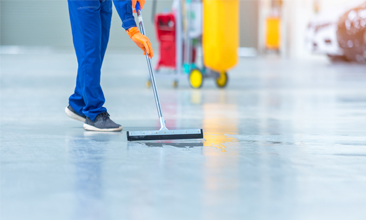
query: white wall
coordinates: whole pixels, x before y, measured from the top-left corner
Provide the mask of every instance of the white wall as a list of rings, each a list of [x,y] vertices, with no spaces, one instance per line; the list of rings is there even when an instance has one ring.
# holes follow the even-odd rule
[[[284,44],[286,53],[284,54],[286,57],[295,58],[295,59],[300,58],[308,57],[309,53],[305,47],[305,34],[306,28],[311,18],[314,14],[314,4],[313,0],[288,0],[284,2],[283,14],[285,18],[283,22],[283,26],[286,30],[283,30],[285,39]]]
[[[364,0],[320,0],[320,8],[321,10],[325,9],[324,10],[334,7],[340,7],[351,4],[361,4],[361,3],[366,1]]]

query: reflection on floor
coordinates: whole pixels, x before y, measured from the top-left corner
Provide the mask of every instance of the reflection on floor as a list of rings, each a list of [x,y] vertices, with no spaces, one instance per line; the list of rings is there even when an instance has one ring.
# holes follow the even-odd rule
[[[144,86],[148,73],[145,65],[135,66],[127,65],[138,61],[144,64],[144,58],[138,55],[116,54],[107,54],[102,77],[102,84],[107,100],[105,105],[114,120],[124,125],[124,133],[97,133],[83,131],[82,124],[66,117],[63,112],[74,86],[76,65],[74,54],[70,54],[1,55],[1,124],[0,128],[1,160],[1,219],[78,219],[176,219],[338,219],[364,219],[366,199],[366,75],[364,66],[352,64],[332,64],[320,59],[297,61],[258,58],[241,60],[239,66],[229,73],[230,81],[226,89],[217,89],[212,80],[207,79],[202,90],[191,90],[186,80],[180,81],[177,89],[171,88],[172,81],[157,76],[161,100],[168,127],[173,128],[204,128],[204,140],[126,142],[126,130],[144,130],[159,128],[152,92]]]

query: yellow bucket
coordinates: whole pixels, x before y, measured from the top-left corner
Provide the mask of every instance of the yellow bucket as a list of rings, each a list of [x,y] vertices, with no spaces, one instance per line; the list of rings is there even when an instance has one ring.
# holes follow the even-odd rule
[[[218,72],[223,72],[235,66],[238,61],[238,55],[237,53],[239,45],[239,0],[203,0],[203,44],[204,62],[205,66]]]
[[[266,48],[269,49],[279,50],[280,48],[280,30],[281,22],[279,17],[268,17],[266,20]]]

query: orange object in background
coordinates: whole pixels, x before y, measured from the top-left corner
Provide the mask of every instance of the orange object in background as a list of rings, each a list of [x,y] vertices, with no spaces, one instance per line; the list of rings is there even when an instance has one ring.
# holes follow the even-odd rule
[[[281,28],[281,21],[279,17],[268,17],[266,20],[266,49],[277,50],[281,49],[280,48],[281,34],[280,32]]]

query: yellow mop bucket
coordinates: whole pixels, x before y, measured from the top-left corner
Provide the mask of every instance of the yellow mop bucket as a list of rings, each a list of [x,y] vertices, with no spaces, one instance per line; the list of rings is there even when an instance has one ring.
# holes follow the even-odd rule
[[[267,49],[278,50],[280,49],[280,45],[281,35],[280,31],[281,21],[279,17],[268,17],[266,20],[266,47]]]
[[[237,52],[239,45],[239,0],[203,0],[203,42],[204,64],[207,67],[218,72],[223,72],[235,66],[238,61],[238,56]]]

